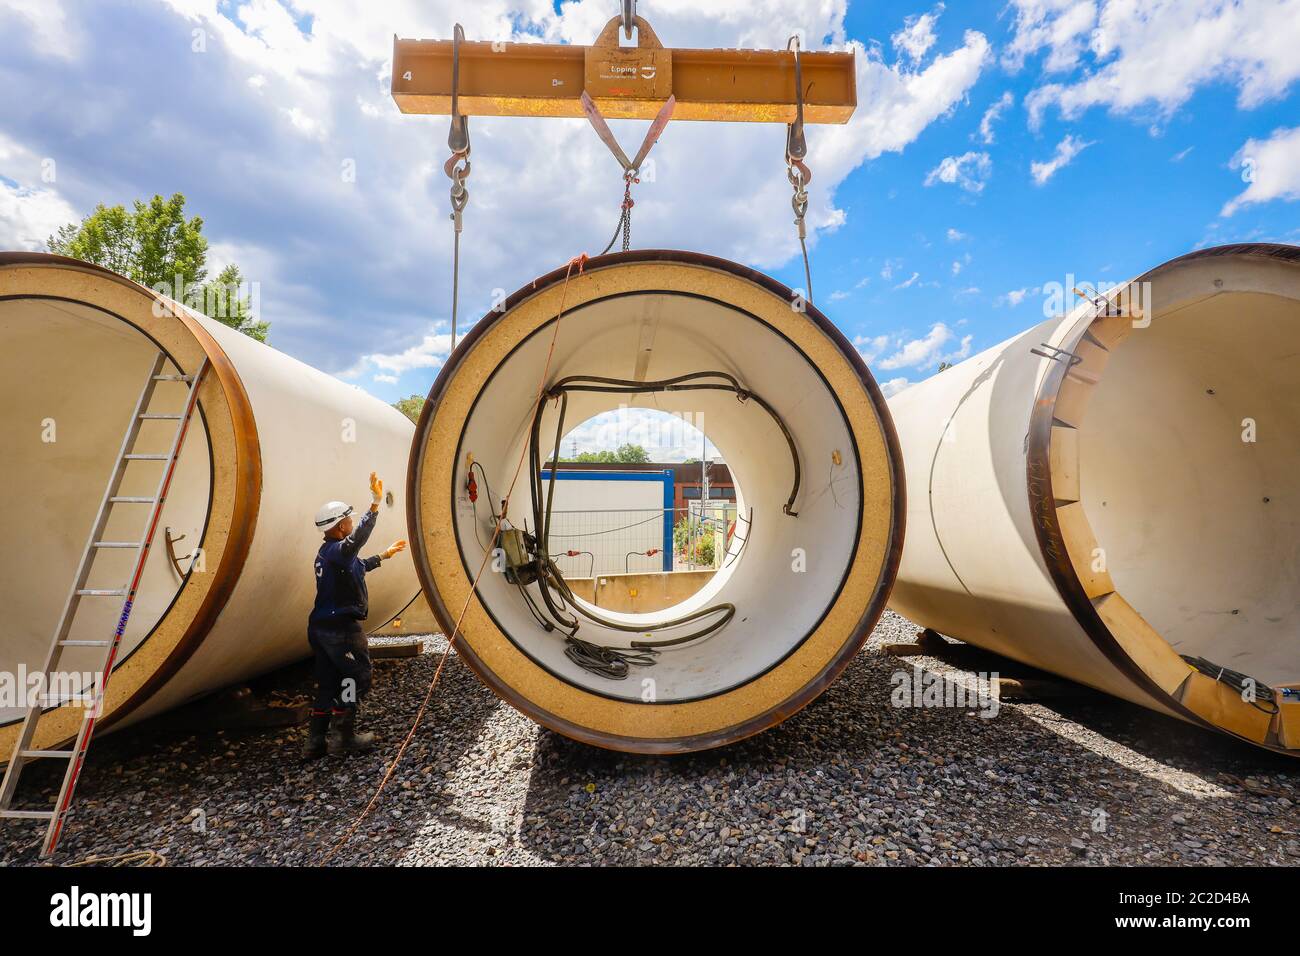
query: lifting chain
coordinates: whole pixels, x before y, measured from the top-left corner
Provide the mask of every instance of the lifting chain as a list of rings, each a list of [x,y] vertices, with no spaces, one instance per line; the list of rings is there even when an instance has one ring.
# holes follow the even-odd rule
[[[463,227],[463,212],[469,202],[469,192],[465,184],[471,172],[471,146],[467,116],[462,115],[459,110],[459,91],[460,45],[464,40],[464,28],[458,23],[454,27],[453,46],[451,123],[448,139],[448,146],[452,154],[444,165],[444,171],[451,180],[450,194],[451,214],[454,230],[452,319],[451,324],[451,349],[456,347],[459,289],[460,240]]]
[[[629,251],[631,244],[631,213],[635,204],[631,195],[632,186],[640,182],[641,169],[652,148],[657,142],[671,118],[676,104],[675,96],[670,96],[653,121],[636,156],[632,160],[627,157],[592,98],[584,91],[581,98],[583,110],[594,130],[624,170],[623,177],[625,187],[619,222],[612,238],[602,254],[607,253],[622,233],[622,251]]]
[[[794,53],[796,118],[794,122],[788,125],[786,152],[787,176],[793,188],[793,194],[791,203],[804,263],[807,288],[807,301],[811,302],[813,297],[810,263],[807,245],[806,217],[809,201],[807,189],[812,177],[811,171],[806,164],[807,150],[804,115],[804,92],[802,76],[801,47],[800,37],[796,34],[789,39],[787,49]]]

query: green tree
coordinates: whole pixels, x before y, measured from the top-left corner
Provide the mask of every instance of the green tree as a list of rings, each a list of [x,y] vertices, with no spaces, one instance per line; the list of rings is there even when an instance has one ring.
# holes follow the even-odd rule
[[[563,462],[594,463],[606,464],[619,463],[625,463],[644,464],[650,461],[649,455],[643,446],[635,444],[624,444],[614,451],[606,449],[595,452],[582,452],[575,456],[561,456],[559,460]]]
[[[48,251],[106,267],[260,341],[266,341],[270,323],[255,320],[253,298],[236,265],[228,265],[214,280],[208,281],[207,262],[208,242],[202,234],[203,220],[198,216],[185,219],[185,196],[179,192],[167,199],[158,194],[147,202],[135,200],[130,211],[122,205],[107,207],[101,204],[79,223],[65,225],[47,240]]]
[[[618,462],[625,463],[647,463],[651,460],[646,450],[641,445],[625,444],[619,447],[615,453],[615,457]]]
[[[414,422],[418,422],[421,412],[426,401],[426,397],[422,395],[414,394],[393,403],[393,407],[404,414]]]

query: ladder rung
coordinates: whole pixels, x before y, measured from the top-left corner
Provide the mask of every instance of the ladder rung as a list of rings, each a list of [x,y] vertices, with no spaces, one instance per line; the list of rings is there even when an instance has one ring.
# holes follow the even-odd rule
[[[138,417],[143,420],[180,420],[183,416],[180,414],[146,413],[142,413]]]
[[[110,498],[110,503],[125,503],[142,504],[146,503],[151,504],[156,502],[157,498],[134,496],[115,496]]]
[[[22,819],[52,819],[55,815],[53,811],[39,811],[17,810],[4,809],[0,811],[0,817],[6,817]]]
[[[80,589],[75,592],[79,596],[125,596],[126,588],[120,589]]]
[[[98,549],[137,549],[141,546],[139,542],[124,542],[103,541],[99,542],[95,542],[93,546]]]
[[[57,643],[61,646],[98,647],[108,647],[113,642],[100,640],[62,640]]]
[[[193,376],[183,375],[168,375],[165,374],[153,376],[153,381],[182,382],[189,382],[193,381]]]
[[[144,460],[163,461],[168,460],[169,456],[165,454],[140,454],[133,453],[123,456],[125,460]]]
[[[42,758],[63,758],[67,759],[75,756],[75,751],[49,750],[34,749],[21,751],[21,755],[25,758],[29,757]]]

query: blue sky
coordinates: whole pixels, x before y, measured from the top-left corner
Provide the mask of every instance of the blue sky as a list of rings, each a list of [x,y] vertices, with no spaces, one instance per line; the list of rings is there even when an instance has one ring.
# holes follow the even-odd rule
[[[1300,242],[1296,200],[1300,197],[1300,0],[1185,0],[1136,4],[1128,0],[1013,0],[1009,3],[848,3],[838,0],[641,0],[640,9],[669,46],[781,46],[798,29],[812,47],[857,50],[860,107],[849,125],[811,130],[813,265],[817,304],[858,344],[880,382],[897,391],[1042,319],[1045,288],[1068,280],[1112,284],[1201,245],[1250,240]],[[445,37],[459,18],[471,38],[587,43],[620,5],[611,1],[397,0],[0,0],[0,247],[38,247],[56,226],[106,204],[181,190],[204,218],[216,265],[233,260],[257,284],[273,345],[388,400],[429,389],[448,347],[450,247],[444,176],[446,119],[401,116],[387,94],[391,35]],[[471,203],[466,215],[462,322],[473,322],[493,301],[581,252],[599,252],[612,230],[621,193],[618,167],[582,121],[475,120]],[[789,211],[781,126],[674,123],[656,148],[654,178],[637,189],[634,245],[693,249],[743,261],[798,287],[803,283]],[[645,124],[615,123],[615,132],[634,150]]]

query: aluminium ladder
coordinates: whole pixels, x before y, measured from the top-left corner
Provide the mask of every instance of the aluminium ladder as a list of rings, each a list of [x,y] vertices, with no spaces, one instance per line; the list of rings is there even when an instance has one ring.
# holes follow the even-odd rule
[[[38,696],[28,704],[0,789],[0,818],[49,820],[40,855],[44,859],[54,853],[86,755],[105,693],[140,583],[187,431],[198,402],[198,392],[210,362],[205,358],[195,375],[163,374],[168,358],[159,351],[136,405],[46,657]],[[69,762],[53,810],[19,810],[10,808],[25,761],[34,758],[65,759]],[[52,676],[66,647],[102,647],[105,655],[93,690],[56,698],[50,694]],[[123,597],[124,601],[114,634],[109,640],[69,640],[72,624],[82,598]],[[67,703],[87,705],[83,720],[71,750],[32,749],[32,742],[42,713]],[[87,586],[97,552],[108,549],[135,550],[136,557],[128,584],[116,589],[95,589]],[[101,541],[114,505],[147,504],[150,510],[139,541]],[[119,492],[128,464],[133,461],[163,461],[163,472],[153,497],[121,496]],[[174,420],[177,424],[170,450],[165,454],[138,453],[133,449],[143,421]],[[159,382],[182,382],[190,385],[183,411],[177,414],[159,414],[146,411]]]

